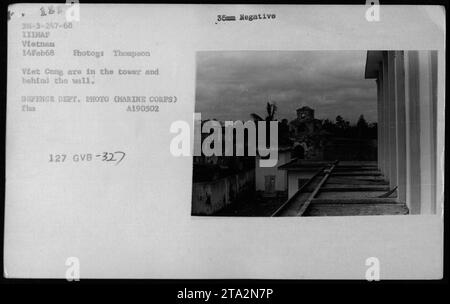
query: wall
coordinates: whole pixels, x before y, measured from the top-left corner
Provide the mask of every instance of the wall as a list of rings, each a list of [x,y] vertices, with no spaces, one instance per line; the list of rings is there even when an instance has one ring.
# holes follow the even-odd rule
[[[259,162],[259,157],[254,158],[256,162],[255,165],[255,171],[256,191],[265,191],[265,176],[270,175],[275,175],[275,191],[287,191],[287,174],[285,170],[279,170],[278,167],[286,163],[291,160],[291,151],[278,151],[278,162],[276,166],[272,167],[260,167]]]
[[[254,193],[255,175],[255,170],[250,170],[238,174],[225,177],[214,181],[193,183],[192,192],[192,215],[209,215],[221,209],[232,202],[238,201],[247,195]]]

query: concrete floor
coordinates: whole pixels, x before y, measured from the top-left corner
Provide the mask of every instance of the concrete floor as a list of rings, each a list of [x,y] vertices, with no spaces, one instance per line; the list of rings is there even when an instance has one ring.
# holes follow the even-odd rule
[[[399,202],[396,197],[396,191],[387,196],[386,195],[390,190],[387,182],[376,167],[376,162],[343,161],[338,163],[331,175],[311,202],[302,216],[343,216],[366,215],[395,215],[408,214],[409,211],[404,202]]]
[[[286,202],[282,206],[273,216],[343,216],[366,215],[393,215],[408,214],[409,211],[404,202],[399,202],[396,197],[396,191],[390,193],[389,185],[376,166],[376,162],[358,161],[344,161],[338,163],[326,179],[325,174],[320,174],[311,181],[309,186],[300,190]],[[322,180],[324,181],[320,188],[317,187]],[[318,189],[315,195],[313,192]]]

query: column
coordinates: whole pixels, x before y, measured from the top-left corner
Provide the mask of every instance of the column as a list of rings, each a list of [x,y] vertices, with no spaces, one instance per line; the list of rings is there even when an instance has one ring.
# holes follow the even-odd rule
[[[383,123],[382,121],[383,117],[382,108],[382,78],[381,71],[378,72],[378,77],[376,81],[377,87],[377,162],[378,168],[381,172],[384,166],[383,149],[382,127]]]
[[[383,52],[382,73],[383,77],[383,101],[382,99],[383,107],[383,123],[382,127],[383,131],[382,130],[383,146],[383,153],[384,165],[382,170],[385,177],[388,181],[390,178],[390,173],[389,166],[390,162],[389,147],[389,107],[388,100],[389,82],[389,78],[387,64],[388,64],[387,59],[387,52]]]
[[[435,119],[435,129],[436,141],[435,145],[436,149],[436,155],[435,159],[436,167],[436,199],[435,197],[436,214],[441,215],[443,214],[444,194],[444,172],[443,172],[445,164],[444,154],[445,142],[445,81],[446,76],[445,65],[445,59],[444,53],[438,53],[438,51],[432,51],[433,81],[433,87],[435,91],[435,101],[434,105]]]
[[[398,186],[397,181],[397,132],[396,128],[397,126],[396,103],[396,91],[395,58],[395,51],[388,51],[387,54],[388,66],[387,64],[388,72],[389,85],[388,92],[388,109],[389,115],[388,125],[389,131],[389,140],[388,144],[389,148],[389,176],[390,188],[392,189],[397,186]]]
[[[420,214],[432,214],[436,212],[435,199],[435,179],[436,181],[435,155],[436,151],[435,146],[436,139],[434,111],[435,98],[433,81],[434,75],[432,60],[432,56],[430,51],[418,51],[419,88],[419,100],[420,134],[420,164],[421,182],[420,189],[421,207]]]
[[[396,114],[396,121],[397,155],[397,170],[398,198],[401,203],[406,201],[406,142],[405,99],[405,76],[403,51],[396,51],[395,54],[395,92],[396,96],[395,100]]]
[[[439,175],[444,173],[438,170],[438,158],[440,152],[443,154],[443,150],[439,151],[437,144],[437,132],[438,113],[437,115],[438,107],[438,51],[430,51],[431,61],[431,72],[432,76],[431,78],[432,82],[431,86],[432,94],[432,133],[431,137],[432,141],[432,148],[433,150],[431,164],[432,162],[432,184],[434,185],[433,192],[433,196],[432,213],[436,213],[440,208],[442,206],[437,206],[438,190],[437,180]],[[444,107],[442,107],[442,111],[444,111]]]
[[[406,202],[412,214],[420,214],[420,139],[419,134],[420,130],[419,109],[419,88],[418,65],[418,51],[404,51],[405,71],[405,108],[406,140],[406,169],[407,173],[406,184]]]
[[[405,99],[405,73],[404,66],[405,64],[403,56],[403,51],[396,51],[395,54],[395,109],[396,113],[397,151],[397,171],[398,197],[399,201],[404,202],[406,201],[406,142]]]

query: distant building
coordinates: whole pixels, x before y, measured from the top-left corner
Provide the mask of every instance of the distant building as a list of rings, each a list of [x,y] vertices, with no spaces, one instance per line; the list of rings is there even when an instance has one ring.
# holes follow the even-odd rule
[[[289,123],[289,131],[294,147],[301,148],[303,157],[296,156],[299,158],[310,159],[323,159],[323,150],[324,132],[322,129],[322,121],[314,117],[314,109],[306,106],[297,109],[297,118],[293,120]]]
[[[307,106],[303,106],[297,110],[297,118],[293,120],[289,123],[289,128],[292,135],[297,138],[305,135],[312,134],[318,132],[322,129],[322,124],[321,120],[315,119],[314,116],[314,110]]]

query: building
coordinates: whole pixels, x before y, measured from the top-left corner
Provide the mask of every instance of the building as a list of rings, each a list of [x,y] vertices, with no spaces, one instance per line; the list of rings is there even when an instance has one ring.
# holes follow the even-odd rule
[[[444,111],[437,110],[444,107],[444,86],[438,86],[438,81],[443,82],[445,71],[438,69],[438,55],[436,51],[368,51],[364,78],[375,79],[378,93],[377,103],[378,115],[377,140],[377,161],[367,160],[340,160],[328,164],[310,160],[294,159],[278,168],[287,171],[288,199],[272,216],[316,216],[442,214],[443,209],[444,129]],[[306,109],[297,113],[304,114],[299,119],[311,120],[313,112]],[[321,169],[323,164],[327,169]]]
[[[443,193],[443,148],[444,112],[438,113],[438,101],[444,109],[443,91],[438,96],[438,75],[445,76],[438,69],[438,56],[437,51],[368,51],[365,72],[365,78],[376,80],[378,96],[377,102],[378,108],[378,167],[388,181],[391,188],[397,187],[397,199],[401,202],[406,202],[411,214],[438,214],[442,213]]]
[[[297,118],[293,120],[289,123],[289,131],[291,139],[295,146],[303,150],[303,156],[302,158],[314,160],[319,160],[324,158],[324,149],[325,133],[322,127],[322,121],[314,117],[314,109],[306,106],[297,109]]]
[[[285,173],[287,178],[288,194],[287,198],[290,198],[306,183],[316,174],[318,170],[324,167],[329,162],[321,161],[317,161],[303,160],[295,158],[288,162],[283,165],[279,166],[279,170]]]
[[[287,163],[291,160],[292,156],[292,149],[287,147],[285,148],[278,148],[278,162],[276,166],[270,167],[262,167],[259,165],[260,161],[260,156],[255,157],[255,179],[256,191],[260,192],[264,196],[286,196],[288,187],[287,180],[287,174],[285,170],[279,170],[279,167]]]
[[[314,110],[308,106],[304,106],[296,110],[297,118],[291,121],[289,125],[291,134],[297,138],[310,134],[312,134],[321,130],[321,126],[322,124],[320,120],[314,118]]]

